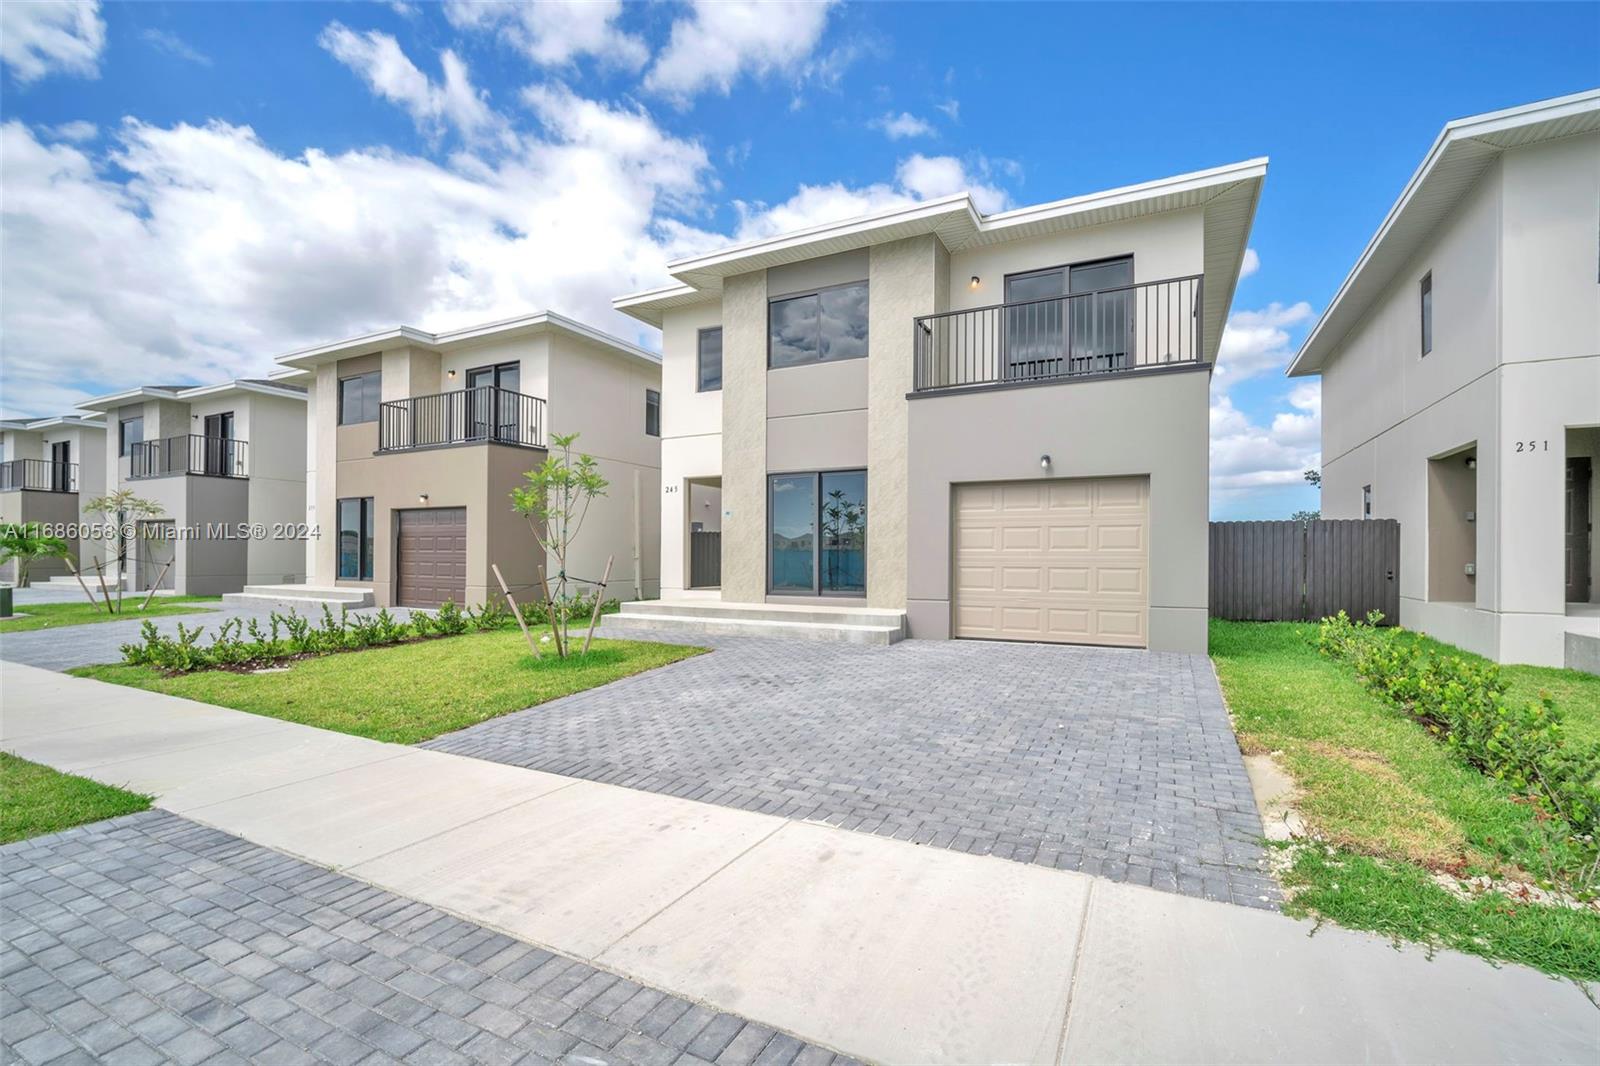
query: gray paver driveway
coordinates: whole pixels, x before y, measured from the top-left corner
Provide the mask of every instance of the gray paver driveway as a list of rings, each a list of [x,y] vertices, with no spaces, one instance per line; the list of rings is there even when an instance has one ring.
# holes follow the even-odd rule
[[[742,638],[709,638],[713,653],[487,722],[427,743],[434,749],[754,811],[813,820],[940,847],[1081,871],[1192,895],[1256,906],[1276,906],[1278,892],[1263,866],[1261,823],[1211,665],[1204,656],[1092,648],[948,641],[908,641],[886,648]]]

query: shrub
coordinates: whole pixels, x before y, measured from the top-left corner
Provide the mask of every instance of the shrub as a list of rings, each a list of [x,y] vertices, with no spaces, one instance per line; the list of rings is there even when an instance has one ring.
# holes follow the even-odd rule
[[[1381,614],[1356,624],[1342,611],[1319,626],[1318,647],[1324,655],[1350,664],[1368,687],[1402,708],[1467,764],[1534,798],[1544,810],[1565,822],[1577,836],[1591,837],[1600,823],[1600,747],[1571,744],[1564,734],[1561,712],[1550,698],[1519,702],[1511,699],[1497,663],[1476,663],[1457,656],[1439,656],[1399,638],[1400,631],[1375,628]]]

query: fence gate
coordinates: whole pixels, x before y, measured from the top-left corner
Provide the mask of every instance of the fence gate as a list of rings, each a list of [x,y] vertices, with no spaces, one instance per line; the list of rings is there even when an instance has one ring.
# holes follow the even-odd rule
[[[1357,619],[1372,610],[1382,611],[1388,624],[1397,622],[1399,603],[1399,523],[1391,519],[1377,520],[1342,520],[1242,522],[1212,522],[1209,529],[1210,615],[1227,620],[1270,621],[1316,620],[1342,610]]]

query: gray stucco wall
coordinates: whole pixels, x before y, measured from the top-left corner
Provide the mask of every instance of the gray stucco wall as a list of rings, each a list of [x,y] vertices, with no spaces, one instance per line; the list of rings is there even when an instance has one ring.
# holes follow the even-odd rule
[[[1149,648],[1203,653],[1207,646],[1208,562],[1208,367],[1111,378],[959,394],[931,394],[909,400],[909,523],[907,609],[912,637],[943,639],[950,636],[951,502],[953,484],[991,481],[1138,475],[1150,477],[1150,567]],[[1040,458],[1048,453],[1052,461],[1048,472],[1041,469]]]
[[[726,278],[723,293],[723,471],[722,600],[760,603],[765,597],[766,576],[765,569],[767,390],[766,326],[767,320],[767,281],[764,271]]]

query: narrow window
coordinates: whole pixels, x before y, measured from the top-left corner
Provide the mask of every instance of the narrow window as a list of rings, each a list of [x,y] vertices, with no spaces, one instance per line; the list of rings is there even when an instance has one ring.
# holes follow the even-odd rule
[[[858,282],[769,301],[769,368],[781,368],[817,362],[862,358],[867,356],[869,295],[867,282]]]
[[[645,433],[650,436],[659,437],[661,433],[660,424],[660,413],[661,397],[659,391],[653,390],[646,390],[645,417]]]
[[[143,442],[143,416],[121,419],[119,426],[119,454],[124,457],[130,456],[136,446]]]
[[[697,391],[720,391],[722,387],[722,327],[701,329],[698,334],[697,357]]]
[[[1420,327],[1421,353],[1424,357],[1431,352],[1433,337],[1432,302],[1432,283],[1430,271],[1422,280],[1420,284]]]
[[[341,426],[378,421],[381,383],[381,371],[371,372],[338,380],[338,421]]]
[[[373,579],[374,501],[370,498],[346,498],[338,500],[338,577],[342,579],[369,580]]]
[[[1372,519],[1372,486],[1369,484],[1362,487],[1362,519]]]

